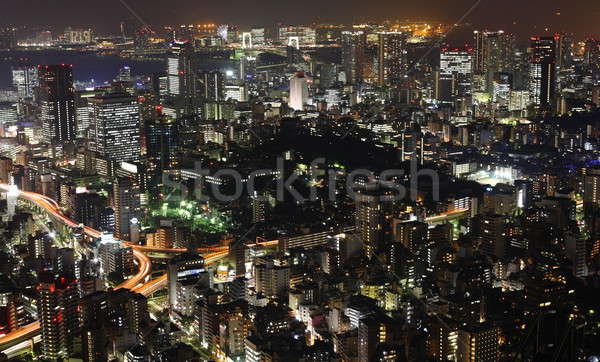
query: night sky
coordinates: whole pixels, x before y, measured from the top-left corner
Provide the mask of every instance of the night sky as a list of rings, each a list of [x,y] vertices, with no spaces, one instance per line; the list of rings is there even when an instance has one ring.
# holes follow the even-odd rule
[[[194,23],[207,22],[258,25],[280,22],[288,24],[318,22],[333,22],[346,23],[370,20],[399,19],[419,19],[451,23],[457,21],[475,2],[471,0],[339,0],[221,0],[217,1],[197,0],[125,0],[145,21],[153,25],[173,23]],[[476,9],[464,20],[475,27],[500,28],[524,37],[534,34],[544,34],[547,27],[550,32],[570,31],[581,37],[587,36],[600,37],[600,0],[482,0]],[[79,26],[93,25],[101,32],[116,32],[120,21],[125,21],[130,30],[139,26],[138,22],[119,0],[0,0],[1,22],[6,23],[33,25],[51,25],[60,28],[68,25]]]

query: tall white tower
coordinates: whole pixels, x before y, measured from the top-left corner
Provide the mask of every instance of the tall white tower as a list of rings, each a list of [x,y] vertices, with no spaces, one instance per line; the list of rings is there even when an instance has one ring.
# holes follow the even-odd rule
[[[308,100],[308,80],[304,73],[298,73],[290,79],[290,98],[289,105],[292,109],[297,110],[303,110],[304,106]]]

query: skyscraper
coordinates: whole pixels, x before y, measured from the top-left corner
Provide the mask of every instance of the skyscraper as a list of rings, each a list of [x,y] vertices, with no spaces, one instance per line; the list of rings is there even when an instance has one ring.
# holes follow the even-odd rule
[[[54,144],[58,144],[75,140],[75,95],[73,85],[72,65],[61,64],[63,65],[42,66],[38,67],[40,88],[41,114],[43,129],[43,139],[47,142]]]
[[[178,115],[193,115],[198,113],[199,103],[199,77],[196,64],[196,58],[193,46],[189,43],[180,43],[176,42],[171,45],[171,51],[167,59],[167,93],[168,103],[173,105],[177,110]]]
[[[22,67],[12,68],[12,79],[13,85],[17,90],[18,94],[20,98],[31,98],[34,94],[35,88],[39,86],[38,71],[38,67],[31,67],[26,66]]]
[[[552,106],[555,96],[556,58],[555,51],[556,47],[555,42],[555,37],[531,37],[531,46],[532,52],[530,61],[529,78],[529,87],[531,102],[535,106],[547,108]]]
[[[113,191],[115,218],[115,238],[123,240],[130,240],[131,234],[131,228],[132,220],[137,219],[140,215],[140,194],[139,183],[132,177],[121,177],[116,180],[113,185]]]
[[[119,162],[137,162],[140,158],[140,124],[139,109],[137,98],[125,93],[110,93],[112,94],[88,98],[89,103],[92,105],[92,114],[89,132],[89,136],[92,141],[90,148],[98,153],[103,157]]]
[[[485,79],[486,91],[491,92],[491,87],[493,79],[495,73],[500,72],[512,72],[512,67],[514,44],[514,39],[512,35],[501,30],[497,31],[474,31],[474,40],[475,46],[473,60],[473,73],[480,75]]]
[[[177,303],[177,283],[186,282],[192,280],[196,283],[202,279],[206,282],[208,275],[205,269],[203,257],[197,254],[185,253],[172,258],[169,262],[167,268],[167,279],[168,289],[169,305],[173,308]]]
[[[225,100],[225,94],[224,77],[222,72],[216,71],[210,71],[206,72],[202,72],[199,77],[200,81],[200,85],[199,90],[201,96],[204,102],[219,102]]]
[[[303,110],[304,106],[308,100],[308,79],[304,73],[296,73],[290,80],[289,106],[295,110]]]
[[[387,199],[389,195],[386,194],[386,190],[376,187],[363,190],[356,194],[355,207],[355,219],[356,231],[364,246],[367,257],[371,258],[382,245],[385,239],[386,232],[389,232],[389,224],[387,220],[391,215],[391,201]]]
[[[78,310],[79,296],[76,282],[63,277],[56,278],[52,273],[45,273],[40,276],[40,283],[37,288],[38,292],[37,308],[41,326],[42,334],[42,353],[44,357],[53,360],[69,357],[72,352],[74,347],[75,337],[79,335],[79,314]]]
[[[472,69],[472,54],[470,50],[453,49],[443,48],[440,54],[440,71],[437,95],[438,100],[444,103],[452,104],[458,98],[464,98],[472,94],[472,85],[471,81]]]
[[[383,32],[378,34],[379,38],[379,86],[398,86],[404,76],[407,69],[405,51],[406,35],[401,32]]]
[[[352,32],[346,31],[341,33],[342,55],[342,62],[346,77],[346,82],[349,84],[361,83],[364,79],[363,74],[365,63],[366,33],[360,31]]]

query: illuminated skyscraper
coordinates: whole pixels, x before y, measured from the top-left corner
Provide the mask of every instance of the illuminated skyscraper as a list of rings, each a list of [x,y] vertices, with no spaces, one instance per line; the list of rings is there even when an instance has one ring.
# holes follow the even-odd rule
[[[35,88],[39,86],[38,71],[38,67],[20,67],[12,69],[12,79],[13,85],[17,90],[18,94],[20,98],[31,98],[34,94]]]
[[[474,40],[475,46],[473,60],[473,73],[483,76],[485,80],[486,90],[491,93],[492,82],[495,73],[502,72],[512,72],[512,65],[514,45],[514,39],[512,35],[501,30],[497,31],[474,31]]]
[[[74,348],[75,338],[79,336],[79,314],[78,310],[79,296],[76,282],[63,277],[56,278],[50,273],[40,275],[40,283],[37,288],[38,292],[37,308],[42,332],[42,353],[44,357],[50,360],[56,360],[69,357]]]
[[[438,87],[437,88],[438,92],[437,99],[444,103],[452,104],[458,98],[464,98],[471,95],[472,91],[471,74],[472,76],[472,53],[469,49],[465,50],[443,48],[440,54],[440,71]]]
[[[366,35],[363,31],[351,32],[346,31],[341,33],[342,53],[342,60],[347,82],[349,84],[359,83],[363,81],[363,74],[365,62]]]
[[[289,105],[292,109],[297,110],[303,110],[304,106],[308,100],[308,79],[304,73],[298,73],[290,79]]]
[[[407,69],[405,52],[406,34],[399,32],[383,32],[378,34],[379,38],[379,86],[398,86],[403,78]]]
[[[117,239],[126,240],[130,240],[131,234],[131,228],[132,220],[137,220],[140,216],[140,194],[139,183],[132,177],[121,177],[116,180],[113,185],[114,210],[115,214],[115,230],[114,234]]]
[[[43,137],[44,141],[55,144],[73,141],[75,138],[75,95],[73,85],[72,65],[63,65],[42,66],[38,67],[40,88],[41,114],[43,129]]]
[[[457,347],[458,357],[457,361],[495,362],[499,361],[499,339],[500,331],[498,327],[494,327],[486,324],[462,327],[458,330],[458,342]]]
[[[203,101],[206,102],[219,102],[225,100],[225,95],[224,76],[222,72],[216,71],[210,71],[208,72],[202,72],[199,77],[200,83],[199,91]]]
[[[167,59],[167,92],[169,103],[174,105],[178,110],[179,115],[192,115],[197,113],[200,101],[198,95],[199,79],[196,64],[196,59],[193,46],[189,43],[180,43],[176,42],[171,45],[171,51]]]
[[[92,105],[92,110],[89,131],[89,137],[92,141],[90,148],[106,158],[119,162],[138,162],[140,158],[140,126],[139,107],[137,98],[125,93],[110,93],[112,94],[88,98],[88,102]]]
[[[555,43],[556,39],[553,37],[531,37],[531,46],[532,52],[530,61],[529,78],[529,87],[531,103],[539,107],[547,108],[553,105],[555,95],[556,61],[555,51],[556,47]]]

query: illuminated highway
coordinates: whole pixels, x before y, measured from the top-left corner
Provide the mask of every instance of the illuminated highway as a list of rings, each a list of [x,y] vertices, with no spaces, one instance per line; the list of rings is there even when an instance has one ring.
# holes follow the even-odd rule
[[[155,252],[160,253],[175,254],[186,252],[186,249],[174,248],[161,248],[138,245],[126,241],[122,241],[123,246],[132,248],[138,269],[136,274],[116,287],[115,289],[125,288],[144,295],[148,296],[165,287],[167,280],[166,274],[152,280],[145,282],[146,278],[150,275],[152,268],[151,260],[145,253]],[[82,228],[84,234],[92,238],[101,238],[102,232],[81,224],[63,215],[58,203],[54,200],[46,196],[31,192],[23,191],[18,191],[17,196],[32,202],[44,209],[53,219],[72,228]],[[40,333],[40,322],[35,322],[12,332],[0,338],[0,345],[17,344],[32,338]],[[213,264],[228,254],[228,246],[220,246],[211,248],[199,248],[198,252],[203,253],[207,264]],[[468,209],[459,209],[426,218],[426,222],[440,222],[455,217],[459,217],[469,211]],[[258,242],[264,246],[277,245],[277,240]],[[0,190],[11,192],[9,185],[0,184]]]

